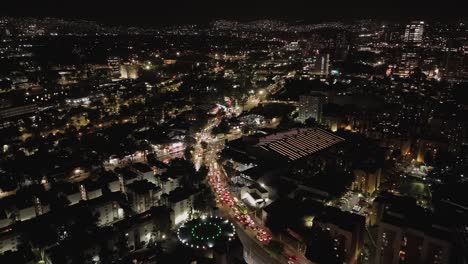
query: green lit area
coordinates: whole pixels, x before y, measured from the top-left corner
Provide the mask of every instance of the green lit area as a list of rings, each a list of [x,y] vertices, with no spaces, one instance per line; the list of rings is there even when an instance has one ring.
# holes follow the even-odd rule
[[[213,247],[218,244],[226,243],[234,239],[235,233],[235,228],[233,224],[227,220],[216,216],[211,216],[209,217],[203,217],[190,220],[183,223],[177,231],[177,235],[180,242],[187,246],[197,249],[205,250]]]

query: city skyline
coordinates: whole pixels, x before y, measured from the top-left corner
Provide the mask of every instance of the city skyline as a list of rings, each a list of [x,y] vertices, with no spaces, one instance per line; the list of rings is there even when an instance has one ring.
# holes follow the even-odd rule
[[[318,3],[294,1],[279,3],[262,1],[240,2],[125,2],[88,1],[23,3],[0,14],[0,263],[29,264],[344,264],[466,264],[468,260],[468,118],[468,24],[447,1],[442,6],[397,2],[379,8],[365,3]]]
[[[50,0],[38,2],[30,1],[29,8],[25,9],[23,4],[12,2],[5,3],[0,11],[0,15],[43,17],[53,17],[69,19],[84,19],[95,20],[99,22],[120,25],[132,25],[153,26],[188,23],[207,23],[213,20],[222,19],[245,21],[263,19],[278,19],[290,21],[303,21],[307,23],[313,23],[336,20],[345,21],[355,19],[372,19],[376,18],[394,21],[427,20],[448,20],[467,19],[466,14],[460,9],[455,1],[444,2],[444,5],[433,5],[425,1],[392,1],[392,3],[377,3],[369,1],[348,2],[350,1],[316,2],[297,0],[290,1],[286,4],[282,1],[239,1],[223,4],[218,1],[190,1],[186,0],[178,1],[136,1],[132,2],[100,1],[89,1],[69,2],[65,3],[61,1]]]

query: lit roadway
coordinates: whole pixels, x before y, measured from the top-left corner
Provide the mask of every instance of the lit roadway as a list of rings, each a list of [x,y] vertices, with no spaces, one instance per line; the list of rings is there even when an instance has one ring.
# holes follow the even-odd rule
[[[215,127],[218,122],[215,117],[214,122],[209,124],[198,137],[198,142],[205,141],[208,147],[204,150],[198,143],[195,147],[193,158],[196,166],[199,167],[202,162],[209,168],[208,179],[216,198],[216,202],[221,216],[231,220],[237,227],[238,236],[244,247],[244,258],[247,263],[252,264],[262,263],[266,264],[285,263],[312,264],[312,263],[294,248],[288,245],[284,244],[284,253],[291,256],[297,256],[298,260],[290,261],[283,255],[273,255],[267,251],[266,246],[271,238],[270,233],[267,228],[253,217],[253,213],[248,211],[245,215],[240,213],[237,205],[243,203],[237,200],[230,192],[227,183],[227,177],[224,170],[217,160],[219,153],[224,147],[224,138],[220,140],[212,140],[210,137],[211,128]],[[227,134],[226,139],[234,139],[242,136],[242,133],[234,133]]]
[[[274,100],[269,99],[270,95],[273,95],[277,93],[284,85],[284,80],[282,79],[276,83],[268,86],[262,89],[259,89],[256,94],[250,95],[247,99],[245,103],[243,104],[242,109],[244,111],[249,111],[254,108],[258,106],[261,103],[277,103],[288,104],[292,105],[297,106],[297,102],[292,101],[288,101]]]

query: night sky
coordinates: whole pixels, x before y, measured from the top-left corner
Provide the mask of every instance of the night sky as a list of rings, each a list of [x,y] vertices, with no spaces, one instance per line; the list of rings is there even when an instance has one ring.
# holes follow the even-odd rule
[[[67,18],[80,18],[89,19],[111,24],[154,25],[182,23],[205,23],[215,19],[225,19],[248,20],[267,18],[298,20],[309,22],[318,22],[326,20],[343,20],[361,18],[380,18],[394,20],[429,19],[452,19],[467,16],[465,9],[461,5],[462,1],[452,0],[437,1],[407,0],[366,1],[358,0],[351,1],[337,0],[285,0],[281,1],[273,0],[239,0],[235,1],[229,0],[151,0],[140,1],[134,0],[119,1],[99,0],[26,0],[24,1],[2,1],[0,9],[0,15],[25,16],[33,16],[37,17],[48,16]]]

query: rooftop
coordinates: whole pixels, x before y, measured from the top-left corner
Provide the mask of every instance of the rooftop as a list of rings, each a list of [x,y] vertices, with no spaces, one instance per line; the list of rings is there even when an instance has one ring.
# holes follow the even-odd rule
[[[136,193],[145,193],[150,190],[155,190],[159,188],[154,184],[150,182],[147,180],[138,180],[140,181],[136,181],[128,185],[127,186],[128,189]]]
[[[421,231],[428,235],[444,240],[449,240],[451,234],[450,230],[454,224],[454,220],[442,213],[435,210],[434,212],[423,208],[417,205],[415,200],[413,198],[396,196],[389,193],[384,193],[376,198],[377,202],[384,203],[385,207],[384,213],[382,217],[382,222],[402,228],[410,228]]]
[[[342,211],[338,208],[332,207],[327,205],[322,212],[315,217],[314,222],[319,222],[332,224],[337,226],[344,230],[352,232],[356,226],[364,227],[365,223],[365,217],[357,214]]]
[[[179,202],[186,199],[197,192],[196,190],[186,189],[182,188],[178,188],[169,193],[169,197],[168,197],[170,202],[175,203]]]
[[[299,129],[288,130],[288,131],[272,134],[260,139],[259,143],[256,145],[265,150],[275,152],[285,157],[290,161],[297,160],[330,147],[340,142],[344,141],[344,139],[324,130],[316,128],[297,128]]]
[[[144,173],[152,171],[152,170],[148,165],[141,163],[135,163],[131,165],[134,169],[140,172]]]
[[[139,176],[136,173],[130,170],[126,167],[127,168],[124,168],[120,170],[118,170],[118,173],[123,176],[124,180],[131,180],[136,178]]]

